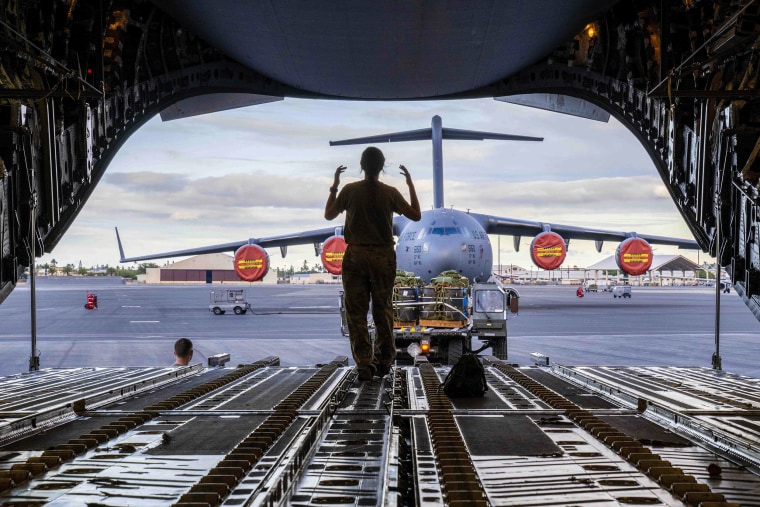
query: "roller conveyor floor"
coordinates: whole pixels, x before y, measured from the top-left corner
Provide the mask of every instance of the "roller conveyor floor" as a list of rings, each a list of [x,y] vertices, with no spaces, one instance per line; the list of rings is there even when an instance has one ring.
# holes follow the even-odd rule
[[[438,388],[450,367],[424,363],[397,367],[385,378],[361,383],[345,357],[310,367],[281,367],[276,356],[233,368],[88,368],[54,369],[0,378],[0,505],[183,506],[197,505],[388,506],[418,505],[593,506],[640,505],[723,507],[760,504],[760,380],[701,368],[528,366],[519,368],[491,357],[484,358],[489,390],[483,398],[449,398]]]

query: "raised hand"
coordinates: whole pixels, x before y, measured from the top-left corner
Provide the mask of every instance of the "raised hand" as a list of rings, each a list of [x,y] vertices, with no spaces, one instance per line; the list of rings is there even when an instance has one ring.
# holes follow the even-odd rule
[[[406,168],[403,164],[398,167],[401,169],[400,173],[404,175],[406,180],[407,185],[412,185],[412,179],[410,174],[407,168]]]
[[[338,187],[340,182],[340,176],[347,168],[346,166],[342,165],[336,169],[334,176],[334,180],[333,187]]]

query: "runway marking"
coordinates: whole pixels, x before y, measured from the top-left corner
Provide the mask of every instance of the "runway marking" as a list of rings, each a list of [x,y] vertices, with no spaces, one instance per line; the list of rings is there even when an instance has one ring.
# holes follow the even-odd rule
[[[339,307],[332,305],[327,305],[325,306],[308,306],[297,307],[295,306],[289,308],[292,310],[315,309],[334,309]]]
[[[148,320],[144,321],[130,321],[130,323],[160,323],[160,321],[156,320]]]
[[[141,306],[139,305],[122,305],[122,308],[141,308]]]

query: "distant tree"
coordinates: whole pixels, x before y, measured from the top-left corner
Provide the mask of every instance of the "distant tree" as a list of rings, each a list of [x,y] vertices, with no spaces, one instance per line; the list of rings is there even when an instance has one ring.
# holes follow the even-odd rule
[[[715,278],[715,273],[704,270],[696,270],[696,275],[698,278],[713,279]]]
[[[52,266],[54,273],[55,274],[57,274],[57,263],[56,259],[52,259],[50,262],[51,267]]]
[[[77,268],[77,273],[82,276],[84,276],[88,274],[88,269],[80,265],[78,269]],[[81,262],[80,263],[81,265]]]
[[[45,276],[47,276],[50,268],[50,264],[46,263],[41,266],[40,266],[44,271]]]
[[[309,272],[309,268],[308,261],[305,259],[303,262],[303,264],[299,272],[303,273],[308,272]]]
[[[136,269],[136,274],[145,274],[147,270],[147,268],[158,268],[159,266],[155,263],[150,262],[148,263],[143,263],[139,264],[137,270]]]
[[[68,264],[66,264],[62,269],[63,273],[67,276],[71,276],[70,275],[74,270],[74,265],[70,263]]]

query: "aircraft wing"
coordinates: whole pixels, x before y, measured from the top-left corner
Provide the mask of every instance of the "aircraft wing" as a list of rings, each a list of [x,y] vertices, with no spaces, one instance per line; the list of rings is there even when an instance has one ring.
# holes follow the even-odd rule
[[[643,239],[651,244],[669,245],[684,249],[702,250],[695,240],[642,234],[631,232],[614,231],[543,222],[539,222],[472,213],[471,216],[477,220],[489,234],[519,236],[534,236],[542,232],[549,230],[558,234],[566,240],[575,239],[592,240],[597,242],[597,250],[601,252],[601,241],[612,241],[619,242],[633,236]]]
[[[316,244],[321,243],[330,237],[340,232],[342,225],[338,227],[332,227],[276,236],[257,238],[251,238],[234,242],[206,246],[166,252],[130,257],[125,256],[117,228],[116,232],[120,255],[120,262],[129,262],[208,254],[213,253],[233,252],[242,246],[249,244],[254,244],[264,248],[280,247],[284,258],[287,246],[295,245]]]

